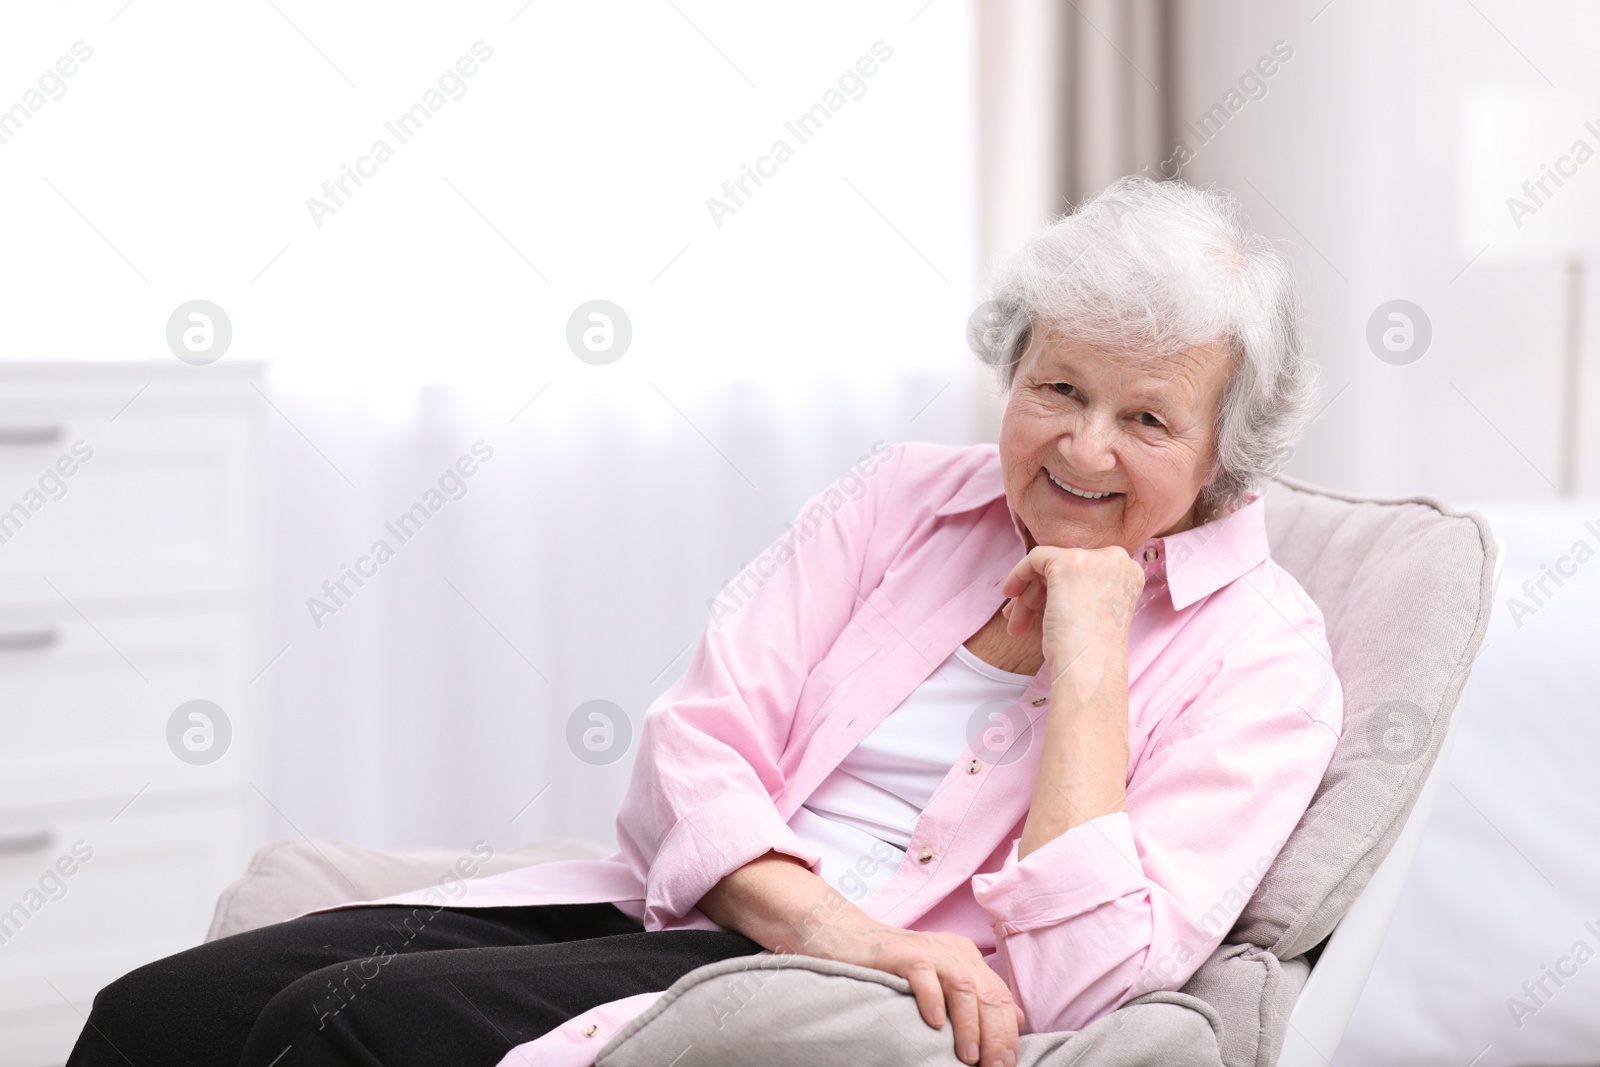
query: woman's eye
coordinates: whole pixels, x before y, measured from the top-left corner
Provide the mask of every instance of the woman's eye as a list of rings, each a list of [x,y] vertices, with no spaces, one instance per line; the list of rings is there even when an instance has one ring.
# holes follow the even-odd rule
[[[1159,419],[1149,412],[1140,412],[1136,417],[1141,424],[1149,427],[1160,428],[1162,424]]]
[[[1067,396],[1072,396],[1076,395],[1076,391],[1075,387],[1067,383],[1054,383],[1053,387],[1060,395]]]

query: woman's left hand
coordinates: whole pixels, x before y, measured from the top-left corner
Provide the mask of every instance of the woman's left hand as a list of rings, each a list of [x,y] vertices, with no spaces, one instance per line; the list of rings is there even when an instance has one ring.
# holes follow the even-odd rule
[[[1037,545],[1012,570],[1002,586],[1002,595],[1011,598],[1002,610],[1007,620],[1007,633],[1016,637],[1028,631],[1040,613],[1043,617],[1043,651],[1055,676],[1090,647],[1118,644],[1126,649],[1129,628],[1144,584],[1144,570],[1119,546],[1091,549]]]

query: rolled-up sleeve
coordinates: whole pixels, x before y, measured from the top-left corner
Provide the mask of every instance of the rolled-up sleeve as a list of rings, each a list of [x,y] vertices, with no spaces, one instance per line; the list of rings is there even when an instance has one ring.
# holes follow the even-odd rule
[[[679,926],[701,897],[726,875],[771,850],[791,855],[818,871],[821,854],[801,842],[780,816],[774,800],[786,785],[780,761],[804,686],[853,616],[886,483],[894,477],[903,445],[877,452],[805,503],[790,530],[747,566],[710,604],[711,616],[696,646],[688,670],[651,705],[644,717],[632,775],[616,821],[619,849],[647,887],[643,923],[649,931]]]
[[[989,917],[996,935],[996,964],[1036,1033],[1079,1029],[1134,997],[1158,989],[1177,990],[1227,936],[1261,878],[1304,813],[1332,757],[1342,723],[1342,699],[1336,675],[1317,644],[1322,638],[1271,625],[1243,632],[1226,654],[1203,670],[1179,708],[1149,740],[1150,749],[1127,781],[1125,809],[1078,824],[1020,859],[1016,841],[998,869],[972,878],[973,895]]]

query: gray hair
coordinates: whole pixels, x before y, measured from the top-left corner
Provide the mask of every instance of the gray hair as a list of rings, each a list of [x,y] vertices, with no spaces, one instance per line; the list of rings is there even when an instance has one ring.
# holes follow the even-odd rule
[[[1122,178],[1040,231],[996,270],[988,299],[969,320],[969,342],[980,358],[996,367],[1007,392],[1036,327],[1042,325],[1064,337],[1136,361],[1161,360],[1199,345],[1219,343],[1234,355],[1233,371],[1225,388],[1215,433],[1216,467],[1200,498],[1203,513],[1236,505],[1277,470],[1308,419],[1316,390],[1316,370],[1304,357],[1300,299],[1288,261],[1267,238],[1246,228],[1237,201],[1228,193],[1134,175]]]

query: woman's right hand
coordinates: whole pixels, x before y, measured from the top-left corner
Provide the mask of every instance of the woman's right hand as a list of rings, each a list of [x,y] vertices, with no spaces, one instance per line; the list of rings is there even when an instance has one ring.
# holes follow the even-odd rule
[[[775,953],[795,953],[856,964],[900,976],[908,981],[925,1023],[942,1030],[947,1016],[954,1027],[954,1051],[963,1062],[984,1067],[1015,1067],[1020,1051],[1019,1032],[1027,1019],[1003,980],[990,968],[972,940],[959,934],[904,930],[874,920],[792,856],[771,852],[730,873],[699,901],[698,909],[719,925],[742,933]]]
[[[971,939],[959,934],[905,930],[867,919],[869,925],[852,929],[846,923],[829,939],[832,957],[904,977],[910,984],[924,1022],[936,1029],[943,1028],[947,1014],[953,1026],[955,1052],[962,1062],[990,1067],[1015,1067],[1019,1054],[1019,1031],[1026,1019],[1004,981],[990,968]]]

